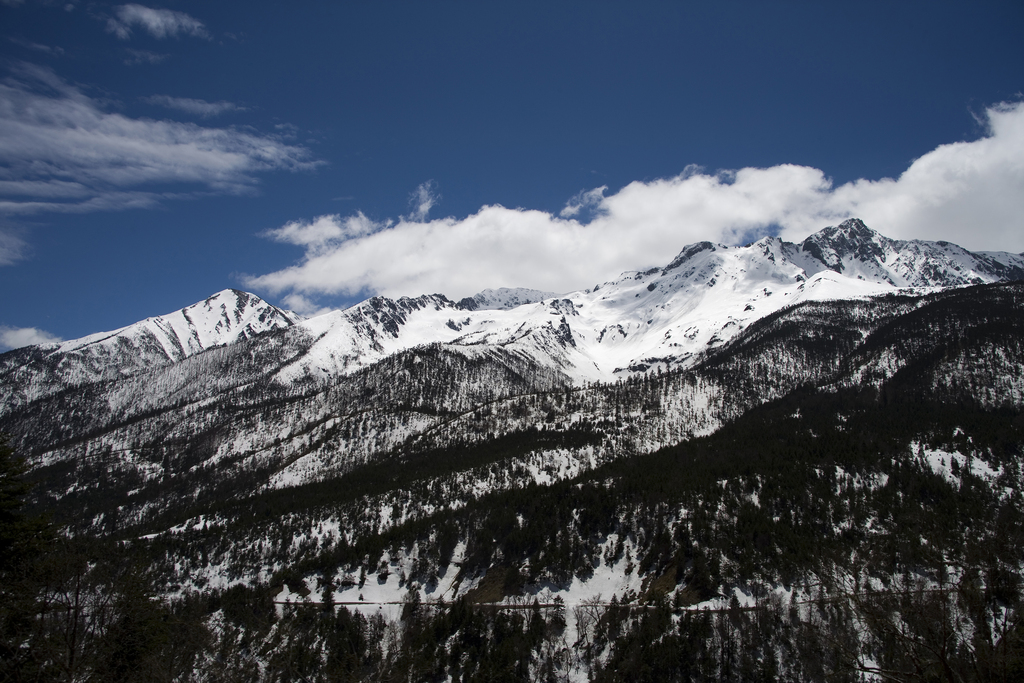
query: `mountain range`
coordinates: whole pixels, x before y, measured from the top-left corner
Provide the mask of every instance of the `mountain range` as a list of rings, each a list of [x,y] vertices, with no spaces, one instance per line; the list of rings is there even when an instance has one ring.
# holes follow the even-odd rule
[[[854,218],[794,244],[770,236],[739,248],[705,242],[686,247],[664,267],[631,272],[588,289],[559,295],[524,289],[489,290],[455,303],[440,293],[395,299],[376,296],[348,309],[304,319],[243,291],[225,290],[182,310],[76,340],[23,348],[0,355],[0,425],[45,463],[90,457],[99,449],[122,454],[119,465],[146,479],[169,474],[147,457],[150,430],[181,441],[211,428],[219,435],[208,462],[224,460],[273,469],[272,485],[323,478],[394,451],[408,440],[430,440],[437,431],[454,432],[470,411],[538,391],[608,385],[625,378],[701,368],[728,349],[741,348],[770,320],[802,317],[822,302],[870,300],[884,294],[918,297],[959,287],[1024,279],[1024,255],[1001,252],[973,253],[951,243],[890,240]],[[681,411],[664,419],[667,434],[644,448],[666,445],[687,434],[706,433],[749,406],[733,406],[732,387],[710,382],[697,394],[680,388]],[[327,438],[341,424],[370,420],[367,411],[378,411],[371,440]],[[262,414],[257,422],[225,424],[219,405],[239,403]],[[493,434],[528,427],[535,414],[522,419],[494,418]],[[857,323],[862,335],[883,321],[882,316]],[[355,387],[378,382],[391,383],[368,393]],[[779,393],[767,387],[761,402]],[[283,402],[291,409],[260,407]]]
[[[607,381],[656,368],[688,368],[704,353],[727,342],[753,322],[783,308],[804,302],[883,294],[894,290],[917,291],[1024,279],[1024,255],[1001,252],[973,253],[947,242],[890,240],[854,219],[826,228],[795,245],[770,236],[740,248],[704,242],[686,247],[666,267],[623,273],[618,279],[562,295],[526,289],[488,290],[455,303],[439,293],[395,300],[376,296],[351,308],[307,320],[239,290],[225,290],[174,313],[148,319],[114,331],[2,355],[3,405],[7,410],[53,391],[121,378],[168,366],[211,348],[248,340],[262,333],[286,328],[295,352],[275,370],[274,379],[284,384],[314,380],[322,381],[362,369],[396,353],[427,344],[442,344],[470,355],[482,349],[501,348],[561,374],[570,382]]]
[[[906,531],[890,508],[907,473],[993,496],[987,512],[1018,515],[1022,458],[1019,418],[1024,398],[1024,254],[970,251],[946,242],[891,240],[853,218],[793,244],[771,236],[741,247],[702,242],[687,247],[661,267],[631,272],[584,290],[559,294],[526,289],[488,290],[456,302],[439,293],[394,299],[376,296],[352,307],[306,319],[239,290],[226,290],[179,311],[77,340],[22,348],[0,355],[0,429],[27,459],[36,485],[32,505],[50,511],[66,531],[134,543],[159,568],[162,595],[178,596],[242,586],[283,603],[338,600],[373,609],[408,599],[498,602],[544,594],[578,605],[602,592],[633,605],[665,594],[677,604],[726,609],[730,596],[755,597],[803,582],[824,570],[810,554],[792,565],[778,559],[816,534],[836,549],[830,576],[852,577],[864,547],[842,545],[872,524],[893,539]],[[797,480],[810,497],[787,509],[779,492]],[[749,555],[721,544],[731,534],[749,540]],[[581,613],[570,619],[578,645],[586,639]],[[759,532],[743,526],[744,514],[756,515]],[[1018,576],[1019,559],[998,565]],[[609,644],[604,665],[621,652]],[[646,467],[666,474],[651,480]]]

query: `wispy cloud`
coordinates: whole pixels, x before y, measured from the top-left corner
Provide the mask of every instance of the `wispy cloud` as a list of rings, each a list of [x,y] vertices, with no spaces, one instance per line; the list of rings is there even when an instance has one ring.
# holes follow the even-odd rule
[[[276,170],[304,171],[318,165],[305,147],[285,143],[277,137],[228,128],[206,127],[191,123],[137,119],[104,110],[101,104],[45,68],[22,64],[0,86],[0,213],[80,212],[153,206],[165,199],[209,192],[235,194],[253,191],[259,173]]]
[[[440,201],[441,197],[437,190],[435,182],[431,180],[421,184],[410,194],[409,203],[413,210],[411,214],[407,217],[407,220],[420,221],[425,221],[427,218],[431,209]]]
[[[136,4],[128,4],[117,7],[115,11],[116,17],[109,18],[107,22],[107,30],[123,40],[129,39],[134,28],[142,28],[158,40],[183,35],[207,39],[211,38],[203,23],[185,13],[172,10],[155,9]]]
[[[0,228],[0,266],[10,265],[22,259],[26,250],[26,244],[20,237],[8,230]]]
[[[17,45],[34,51],[56,56],[60,56],[64,54],[63,48],[50,46],[33,42],[19,37],[10,37],[9,41]]]
[[[143,98],[147,103],[181,111],[205,118],[218,115],[232,111],[245,111],[246,109],[228,101],[210,102],[200,99],[182,98],[163,95],[155,95]]]
[[[0,326],[0,350],[7,350],[19,348],[32,345],[58,342],[62,341],[62,339],[45,331],[35,328],[15,328],[4,326]]]
[[[300,294],[293,293],[284,297],[281,303],[287,309],[307,318],[310,318],[325,314],[335,309],[317,304],[309,298]]]
[[[594,209],[599,208],[604,197],[604,193],[608,190],[607,186],[602,186],[588,191],[582,191],[572,198],[561,211],[559,215],[564,218],[577,217],[583,209]]]
[[[423,220],[411,215],[396,222],[374,223],[364,216],[322,216],[310,222],[295,221],[268,235],[306,248],[305,257],[292,267],[247,279],[248,286],[276,293],[302,294],[309,301],[320,295],[356,296],[367,291],[396,295],[441,292],[458,298],[488,287],[521,286],[550,291],[567,291],[607,280],[625,270],[665,264],[686,245],[703,239],[734,244],[773,229],[789,240],[799,240],[825,226],[855,215],[891,238],[945,240],[973,249],[1024,251],[1024,103],[993,106],[986,113],[986,134],[978,140],[943,145],[916,160],[897,179],[859,180],[836,187],[820,169],[791,165],[708,173],[692,166],[678,176],[647,182],[634,182],[608,196],[603,186],[572,198],[559,216],[540,211],[486,206],[469,217]],[[587,206],[593,219],[584,223],[574,216]]]
[[[130,48],[126,50],[128,57],[123,60],[126,65],[133,66],[141,64],[158,64],[166,60],[170,56],[167,54],[160,54],[149,51],[133,49]]]

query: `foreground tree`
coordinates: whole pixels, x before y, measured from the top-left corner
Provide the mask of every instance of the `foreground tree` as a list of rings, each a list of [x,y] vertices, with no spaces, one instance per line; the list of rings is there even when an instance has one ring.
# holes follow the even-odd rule
[[[25,499],[31,488],[24,480],[25,466],[5,441],[0,443],[0,682],[59,681],[193,681],[210,640],[200,614],[188,604],[173,607],[157,599],[150,573],[130,557],[130,552],[111,541],[64,538],[53,533],[46,521],[24,513]]]

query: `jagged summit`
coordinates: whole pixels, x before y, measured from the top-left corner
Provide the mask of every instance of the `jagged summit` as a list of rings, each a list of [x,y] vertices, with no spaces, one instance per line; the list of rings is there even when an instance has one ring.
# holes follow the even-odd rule
[[[708,241],[702,241],[685,247],[674,260],[663,269],[663,274],[678,267],[700,253],[706,251],[715,251],[716,245]]]
[[[884,257],[891,241],[868,227],[859,219],[851,218],[836,226],[829,226],[805,239],[799,246],[802,251],[817,259],[830,269],[842,273],[844,268],[843,259],[849,259],[870,262]]]
[[[827,226],[805,240],[818,241],[822,240],[833,241],[845,241],[857,244],[882,239],[886,239],[884,235],[870,228],[859,218],[850,218],[835,226]]]
[[[827,227],[805,239],[799,246],[803,256],[810,258],[810,271],[815,269],[813,260],[832,271],[863,280],[884,282],[897,287],[913,287],[958,286],[1024,278],[1024,260],[1018,255],[1003,252],[973,253],[957,245],[945,241],[907,240],[891,239],[870,228],[859,219],[853,218],[845,221],[839,225]]]

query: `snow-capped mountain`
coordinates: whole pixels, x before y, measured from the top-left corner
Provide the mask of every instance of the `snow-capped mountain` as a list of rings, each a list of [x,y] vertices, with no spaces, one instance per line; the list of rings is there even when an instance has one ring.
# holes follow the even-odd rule
[[[560,296],[528,289],[489,290],[456,303],[439,294],[397,299],[374,297],[344,311],[336,311],[307,320],[239,290],[225,290],[189,307],[116,330],[65,342],[25,348],[0,355],[0,416],[68,388],[113,382],[174,365],[213,348],[236,345],[279,329],[285,336],[252,371],[282,388],[333,383],[336,378],[364,370],[397,353],[436,343],[470,359],[494,349],[576,385],[668,369],[690,367],[765,316],[803,302],[862,297],[911,288],[919,291],[1024,278],[1024,256],[1001,252],[973,253],[945,242],[891,240],[853,219],[822,230],[796,245],[771,236],[742,247],[703,242],[686,247],[665,267],[621,274],[618,279]],[[155,406],[164,401],[141,385],[109,406]],[[206,376],[197,386],[176,379],[172,393],[178,397],[194,394],[214,379]],[[242,384],[255,380],[238,369],[244,366],[235,362],[230,373]]]
[[[228,290],[178,312],[78,340],[16,350],[0,356],[0,425],[45,462],[84,461],[99,453],[123,453],[124,466],[145,481],[166,470],[153,467],[151,449],[165,450],[168,443],[194,444],[195,434],[210,433],[196,462],[219,463],[221,476],[229,477],[233,467],[266,471],[273,487],[323,479],[415,443],[440,448],[452,440],[486,438],[531,428],[555,414],[547,400],[521,406],[515,398],[673,371],[670,388],[653,403],[673,406],[652,426],[614,435],[627,449],[645,451],[711,431],[754,405],[784,395],[810,378],[854,385],[884,382],[905,363],[906,350],[861,358],[855,375],[832,377],[862,342],[890,316],[907,316],[928,292],[1024,276],[1024,256],[1006,253],[975,254],[948,243],[891,241],[853,219],[793,245],[772,236],[738,248],[706,242],[689,246],[664,267],[628,273],[590,289],[552,297],[528,289],[488,292],[457,303],[440,294],[394,300],[377,296],[348,309],[304,320],[246,293]],[[913,303],[854,306],[831,322],[829,306],[807,307],[816,302],[863,300],[901,291]],[[573,419],[588,422],[619,413],[614,398],[595,390],[590,408]],[[985,399],[994,406],[1019,394],[1018,380],[1012,371],[1001,395]],[[830,351],[806,350],[823,338]]]
[[[306,320],[242,291],[225,290],[189,307],[116,330],[70,341],[20,349],[0,356],[0,414],[57,390],[131,376],[143,370],[167,366],[211,348],[249,339],[272,330],[290,328],[292,351],[273,371],[276,382],[321,381],[363,369],[393,354],[425,344],[439,343],[468,352],[488,347],[500,348],[567,376],[574,383],[609,380],[631,374],[692,365],[704,353],[723,344],[758,319],[799,302],[869,296],[901,288],[935,288],[1024,279],[1024,256],[1002,252],[973,253],[951,243],[890,240],[854,218],[834,227],[828,227],[795,245],[770,236],[743,247],[702,242],[685,248],[666,267],[622,274],[618,279],[561,296],[529,289],[486,290],[456,303],[439,294],[394,300],[377,296],[351,308]]]
[[[808,237],[799,245],[786,244],[787,257],[803,266],[812,275],[823,267],[852,278],[885,283],[898,287],[945,287],[1024,279],[1024,257],[1004,252],[971,252],[950,242],[911,241],[892,240],[870,229],[859,219],[851,219],[835,227],[828,227]]]
[[[302,320],[298,315],[275,307],[252,294],[232,289],[226,289],[211,296],[205,300],[171,313],[151,318],[111,332],[93,334],[79,339],[55,344],[54,353],[64,354],[102,348],[111,349],[128,347],[175,362],[210,348],[246,339],[270,330],[289,326]]]
[[[167,366],[206,350],[248,339],[272,330],[288,327],[302,321],[300,316],[278,308],[249,293],[227,288],[202,301],[169,314],[153,317],[113,331],[93,334],[79,339],[18,349],[0,356],[0,404],[7,410],[52,392],[76,386],[128,377],[142,371]]]
[[[228,289],[177,312],[148,319],[121,329],[65,342],[22,349],[0,356],[0,373],[5,388],[0,397],[6,410],[55,390],[132,375],[144,368],[163,367],[211,348],[249,339],[271,330],[294,327],[290,336],[297,348],[275,373],[277,382],[322,381],[365,368],[393,354],[425,344],[442,343],[463,351],[496,346],[566,375],[576,383],[609,380],[634,373],[692,365],[706,351],[721,346],[753,322],[783,308],[806,301],[838,299],[879,294],[899,288],[935,288],[1024,279],[1024,256],[1002,252],[973,253],[947,242],[890,240],[854,219],[826,228],[795,245],[770,236],[743,247],[702,242],[685,248],[665,267],[621,274],[618,279],[561,296],[529,289],[486,290],[456,303],[439,294],[394,300],[377,296],[351,308],[304,320],[251,294]]]

